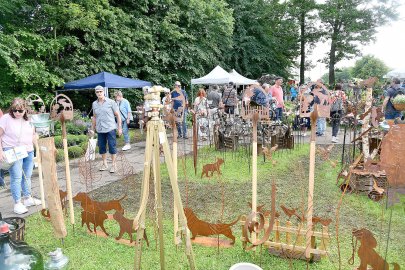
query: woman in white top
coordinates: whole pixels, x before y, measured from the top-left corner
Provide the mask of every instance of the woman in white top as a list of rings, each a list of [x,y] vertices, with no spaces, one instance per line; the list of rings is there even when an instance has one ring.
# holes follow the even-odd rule
[[[12,102],[9,113],[0,118],[0,161],[4,163],[5,156],[4,151],[10,150],[16,147],[22,147],[27,152],[27,156],[25,158],[18,160],[9,168],[10,178],[10,187],[13,198],[15,202],[14,211],[17,214],[22,214],[28,211],[27,207],[41,204],[41,200],[35,199],[31,196],[31,177],[33,169],[34,147],[34,141],[36,138],[33,126],[32,127],[28,120],[26,103],[24,99],[16,98]],[[23,196],[23,201],[21,201],[21,192]]]
[[[198,135],[202,140],[206,140],[207,138],[208,126],[208,101],[206,97],[206,93],[204,89],[200,88],[194,103],[194,109],[198,119]]]

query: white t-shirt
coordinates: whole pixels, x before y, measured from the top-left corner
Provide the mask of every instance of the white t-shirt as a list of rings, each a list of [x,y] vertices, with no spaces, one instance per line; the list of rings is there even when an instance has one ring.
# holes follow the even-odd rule
[[[34,150],[33,141],[34,129],[30,122],[23,119],[18,119],[14,118],[9,114],[4,114],[0,119],[0,127],[5,132],[1,138],[2,146],[3,148],[21,146],[25,146],[27,151],[29,152]]]

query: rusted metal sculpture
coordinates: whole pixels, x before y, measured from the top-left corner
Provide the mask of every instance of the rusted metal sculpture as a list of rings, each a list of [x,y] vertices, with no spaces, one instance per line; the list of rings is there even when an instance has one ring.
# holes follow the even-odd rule
[[[62,137],[64,152],[65,167],[66,181],[66,187],[68,195],[69,205],[69,211],[70,221],[73,226],[74,224],[74,212],[72,196],[72,189],[70,171],[70,165],[68,152],[67,137],[66,126],[65,121],[73,120],[73,104],[71,100],[65,95],[59,94],[52,100],[50,108],[51,114],[51,119],[56,120],[60,120],[62,129]]]
[[[381,146],[380,163],[382,169],[385,170],[389,184],[394,187],[405,187],[405,165],[403,161],[403,157],[405,152],[405,124],[396,124],[391,127],[389,131],[383,139]]]
[[[278,149],[278,144],[275,144],[274,146],[269,149],[267,148],[269,147],[263,146],[262,147],[262,151],[266,158],[270,160],[272,160],[272,156],[274,152]]]
[[[190,230],[192,235],[191,240],[195,239],[199,235],[204,236],[217,235],[221,234],[232,240],[231,244],[234,244],[235,238],[232,232],[231,227],[236,224],[240,220],[240,215],[236,220],[231,222],[227,224],[221,223],[215,224],[209,223],[199,219],[195,214],[191,208],[183,208],[187,219],[187,225]]]
[[[86,193],[80,192],[72,199],[75,201],[80,202],[81,206],[82,207],[84,211],[92,212],[96,212],[97,210],[106,211],[115,210],[124,213],[124,209],[121,205],[121,201],[126,198],[127,195],[125,195],[120,198],[115,200],[111,200],[106,202],[102,202],[96,201],[90,198],[90,196]]]
[[[260,212],[253,211],[247,216],[243,222],[244,223],[242,231],[242,238],[244,243],[243,245],[246,250],[251,250],[260,245],[264,244],[269,238],[274,226],[276,213],[275,209],[276,193],[276,187],[274,181],[272,185],[271,202],[271,209],[270,220],[266,229],[265,227],[266,223],[264,214]],[[256,239],[261,232],[263,235],[260,239]],[[259,222],[256,220],[259,215]],[[249,242],[251,245],[247,246]]]
[[[224,164],[224,160],[221,158],[217,158],[217,161],[213,163],[205,164],[203,167],[201,175],[201,179],[204,175],[207,177],[212,177],[215,171],[216,172],[220,175],[222,174],[221,171],[221,165]],[[210,176],[209,174],[210,172]]]
[[[62,211],[64,211],[66,210],[67,200],[67,192],[63,191],[64,190],[59,190],[59,192],[61,203]],[[50,218],[50,214],[49,209],[42,209],[41,211],[41,215],[44,217],[49,219]]]
[[[367,267],[370,266],[374,270],[386,270],[390,269],[389,264],[382,256],[377,253],[375,249],[377,246],[377,241],[373,235],[368,229],[362,228],[363,229],[353,230],[351,236],[356,238],[356,244],[353,245],[353,252],[352,257],[349,261],[349,264],[354,264],[354,255],[357,244],[357,242],[361,242],[357,252],[358,256],[360,260],[360,265],[356,268],[359,270],[364,270],[371,269]],[[399,270],[400,266],[396,263],[392,263],[394,270]]]
[[[46,110],[44,101],[38,95],[34,94],[30,94],[26,99],[27,103],[27,113],[30,114],[41,113],[45,113]]]
[[[107,237],[109,235],[106,231],[104,227],[104,221],[109,218],[108,217],[106,213],[104,211],[96,209],[95,211],[87,211],[85,210],[81,212],[82,226],[82,228],[85,223],[90,232],[93,232],[97,234],[96,227],[100,227]],[[94,231],[90,229],[90,224],[91,222],[94,226]]]
[[[124,234],[125,233],[127,233],[129,235],[130,239],[130,243],[134,242],[133,241],[132,233],[136,233],[136,229],[135,231],[132,226],[133,224],[133,219],[129,219],[124,217],[122,213],[120,211],[116,211],[113,215],[114,220],[116,220],[118,222],[120,229],[119,235],[114,239],[119,240],[120,240]],[[143,238],[146,242],[148,247],[149,247],[149,242],[146,234],[146,230],[144,230],[144,233]]]
[[[307,95],[305,94],[301,95],[300,106],[300,117],[310,117],[311,113],[310,108],[313,106],[317,105],[318,117],[330,117],[330,95],[329,91],[326,86],[321,83],[310,82],[303,90],[304,93],[308,88],[315,86],[311,93]]]

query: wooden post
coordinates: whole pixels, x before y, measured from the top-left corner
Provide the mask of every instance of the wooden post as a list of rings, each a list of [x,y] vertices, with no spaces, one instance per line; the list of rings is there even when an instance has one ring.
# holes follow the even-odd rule
[[[318,108],[316,104],[314,106],[314,110],[311,114],[310,119],[311,117],[311,133],[310,150],[309,173],[308,196],[307,221],[306,244],[305,257],[310,260],[311,253],[310,251],[312,242],[313,226],[312,222],[313,212],[313,205],[314,183],[315,157],[316,149],[316,121],[318,117]]]
[[[369,150],[369,138],[368,134],[364,134],[362,138],[362,148],[363,152],[364,160],[367,160],[368,159],[370,155]],[[371,88],[367,88],[366,97],[365,112],[366,112],[371,108],[373,99],[372,97],[372,93],[373,89]],[[367,131],[368,128],[369,130],[369,122],[371,113],[369,113],[364,117],[362,127],[362,133]]]
[[[281,221],[277,220],[275,222],[276,231],[275,229],[275,241],[276,243],[280,243],[280,232],[279,228],[280,226],[280,222]]]
[[[328,247],[329,243],[328,230],[329,232],[328,226],[322,226],[322,235],[321,239],[320,248],[318,249],[323,250],[327,251],[326,250]]]
[[[39,140],[38,144],[42,159],[42,165],[44,177],[44,183],[50,216],[51,222],[53,226],[56,238],[62,238],[66,237],[67,233],[64,221],[63,214],[59,192],[59,188],[57,180],[57,173],[55,155],[56,150],[53,137],[47,137]]]
[[[39,183],[40,189],[40,193],[41,199],[42,209],[45,209],[46,208],[44,190],[43,176],[42,165],[41,154],[39,148],[38,142],[39,138],[38,134],[36,134],[35,146],[36,150],[36,156],[38,167]]]
[[[178,167],[177,160],[178,152],[177,135],[178,137],[176,122],[174,121],[174,117],[172,117],[172,121],[173,135],[173,151],[172,155],[173,165],[175,177],[175,181],[178,182]],[[179,220],[178,219],[179,215],[176,203],[173,203],[173,207],[174,211],[173,216],[174,214],[174,241],[175,245],[179,245],[181,241],[180,240],[178,236],[179,227],[178,224],[179,224]]]
[[[252,156],[252,210],[253,212],[257,212],[257,125],[259,117],[258,112],[254,112],[252,119],[253,121],[253,135]],[[254,232],[252,235],[252,243],[256,242],[256,235]],[[255,218],[252,220],[254,221],[257,219]]]
[[[75,222],[74,217],[73,199],[72,196],[72,188],[71,183],[70,168],[68,152],[67,138],[66,125],[63,116],[63,114],[61,114],[61,121],[63,142],[64,154],[65,165],[66,179],[66,188],[69,204],[70,221],[73,226]]]
[[[291,234],[288,230],[286,233],[286,243],[287,245],[291,245]],[[289,221],[287,221],[286,224],[286,228],[289,229],[291,228],[292,223]]]

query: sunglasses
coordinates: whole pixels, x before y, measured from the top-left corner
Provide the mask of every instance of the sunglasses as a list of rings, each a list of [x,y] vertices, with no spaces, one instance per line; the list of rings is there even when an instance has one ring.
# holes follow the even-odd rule
[[[13,110],[14,113],[18,112],[21,113],[22,113],[26,110],[15,110],[17,109]]]
[[[96,93],[103,93],[105,91],[96,91]]]

